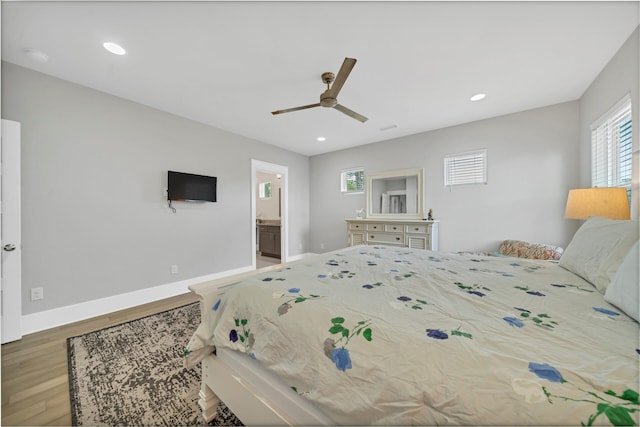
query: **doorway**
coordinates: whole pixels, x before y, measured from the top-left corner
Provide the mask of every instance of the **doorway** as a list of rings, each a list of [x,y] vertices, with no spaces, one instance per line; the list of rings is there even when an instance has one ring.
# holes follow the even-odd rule
[[[270,264],[285,263],[288,257],[288,176],[288,167],[252,159],[251,164],[251,174],[252,190],[251,194],[252,264],[254,269]],[[264,258],[267,263],[258,262],[260,246],[267,251],[264,255],[271,255]],[[262,236],[263,242],[259,241]]]

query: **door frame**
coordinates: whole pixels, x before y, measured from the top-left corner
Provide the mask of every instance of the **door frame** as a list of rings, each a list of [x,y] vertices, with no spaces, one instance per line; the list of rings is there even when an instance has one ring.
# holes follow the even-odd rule
[[[281,262],[286,263],[289,254],[288,247],[288,167],[259,160],[251,159],[251,215],[250,219],[251,225],[251,252],[252,266],[255,270],[257,264],[256,257],[257,246],[256,243],[256,208],[257,186],[257,173],[258,171],[281,175],[281,228]]]

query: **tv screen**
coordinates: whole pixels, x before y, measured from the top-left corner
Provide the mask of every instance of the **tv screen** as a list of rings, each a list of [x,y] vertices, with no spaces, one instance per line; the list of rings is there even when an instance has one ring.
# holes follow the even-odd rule
[[[217,194],[217,178],[215,177],[192,174],[172,171],[168,171],[168,199],[175,201],[187,201],[216,202]]]

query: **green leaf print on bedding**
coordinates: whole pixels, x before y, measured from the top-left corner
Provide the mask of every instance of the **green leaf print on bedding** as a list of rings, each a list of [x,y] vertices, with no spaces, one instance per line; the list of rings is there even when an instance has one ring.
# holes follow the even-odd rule
[[[479,297],[483,297],[487,295],[483,291],[491,291],[491,289],[485,286],[477,284],[471,285],[466,285],[458,280],[453,283],[461,290],[469,294],[475,295]]]
[[[551,316],[546,313],[541,313],[535,314],[525,308],[513,307],[520,312],[519,321],[521,325],[516,324],[519,322],[513,321],[514,317],[510,317],[502,318],[513,326],[517,326],[521,327],[524,326],[524,322],[532,322],[537,326],[548,329],[552,329],[559,325],[557,321],[551,320]]]
[[[290,298],[280,305],[277,309],[278,314],[281,316],[289,312],[289,311],[293,306],[290,304],[298,304],[306,301],[315,299],[322,298],[322,296],[313,294],[306,296],[300,294],[300,288],[291,288],[285,293],[274,293],[273,296],[275,298]]]

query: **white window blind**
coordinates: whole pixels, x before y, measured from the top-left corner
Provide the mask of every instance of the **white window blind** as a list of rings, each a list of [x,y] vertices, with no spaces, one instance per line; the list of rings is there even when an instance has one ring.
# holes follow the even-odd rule
[[[445,186],[451,186],[469,184],[487,183],[487,150],[478,150],[478,151],[449,155],[444,158],[444,175]]]
[[[365,177],[364,168],[355,168],[351,169],[345,170],[341,172],[341,191],[344,193],[360,193],[364,192],[365,188]]]
[[[592,136],[592,186],[605,187],[625,187],[630,194],[632,175],[632,135],[631,100],[628,94],[602,117],[591,126]]]

